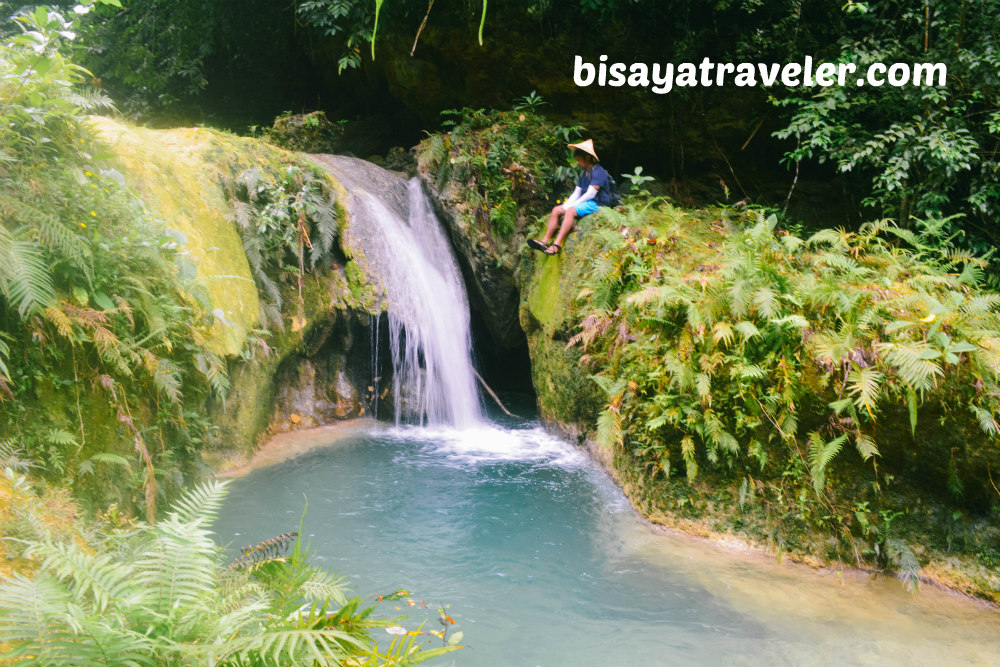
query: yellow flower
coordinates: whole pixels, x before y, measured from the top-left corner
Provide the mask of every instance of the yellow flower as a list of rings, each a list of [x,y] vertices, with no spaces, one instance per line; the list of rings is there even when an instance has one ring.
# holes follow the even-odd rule
[[[79,223],[82,228],[86,228],[87,225],[85,223],[81,222],[82,223]]]
[[[90,214],[94,217],[96,218],[97,217],[97,213],[95,211],[91,211]]]
[[[88,171],[84,170],[85,175],[89,176],[93,176],[92,172]]]

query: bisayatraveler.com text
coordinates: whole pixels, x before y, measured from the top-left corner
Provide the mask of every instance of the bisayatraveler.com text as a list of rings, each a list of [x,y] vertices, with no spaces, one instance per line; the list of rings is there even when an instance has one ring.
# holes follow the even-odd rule
[[[726,86],[748,87],[781,85],[789,87],[872,86],[946,86],[947,68],[944,63],[874,63],[861,68],[853,62],[814,62],[812,57],[806,56],[802,62],[774,63],[717,63],[706,57],[699,63],[608,63],[608,55],[601,55],[597,62],[588,62],[578,54],[574,59],[573,76],[575,84],[580,87],[598,86],[646,88],[657,94],[666,94],[675,88]]]

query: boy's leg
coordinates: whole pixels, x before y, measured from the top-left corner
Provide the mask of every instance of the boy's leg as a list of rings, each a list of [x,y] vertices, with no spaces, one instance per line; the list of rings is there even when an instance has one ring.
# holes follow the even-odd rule
[[[566,237],[573,228],[576,215],[575,209],[571,207],[566,209],[559,232],[553,244],[562,247]]]
[[[546,233],[542,241],[545,244],[549,244],[559,225],[559,220],[563,211],[560,211],[561,207],[557,206],[553,208],[553,209],[548,222]]]

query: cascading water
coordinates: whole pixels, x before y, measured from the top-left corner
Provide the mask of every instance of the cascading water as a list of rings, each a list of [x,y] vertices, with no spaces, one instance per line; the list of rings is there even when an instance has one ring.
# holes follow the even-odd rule
[[[408,181],[365,160],[333,155],[318,157],[350,190],[348,206],[351,214],[351,230],[358,235],[368,261],[381,280],[388,302],[389,337],[393,363],[396,422],[410,420],[429,425],[467,428],[483,422],[472,360],[468,299],[457,263],[431,204],[417,179]]]

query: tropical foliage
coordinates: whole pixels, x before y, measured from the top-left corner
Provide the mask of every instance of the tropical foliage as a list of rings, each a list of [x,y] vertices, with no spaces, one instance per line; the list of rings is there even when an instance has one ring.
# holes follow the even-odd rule
[[[228,362],[217,343],[219,331],[235,326],[214,299],[191,254],[186,235],[157,219],[128,184],[135,181],[124,165],[107,155],[107,146],[92,134],[86,114],[110,109],[110,101],[86,88],[91,76],[65,56],[80,21],[41,6],[16,18],[22,30],[0,46],[2,159],[0,169],[0,314],[3,332],[0,336],[0,433],[21,445],[23,455],[47,480],[64,482],[99,505],[118,503],[126,510],[144,509],[152,519],[157,504],[199,475],[200,453],[212,430],[206,408],[211,400],[225,399],[229,389]],[[304,273],[320,267],[337,252],[338,214],[329,185],[291,155],[272,149],[243,149],[229,152],[217,163],[233,207],[232,215],[262,296],[261,324],[282,328],[281,302],[301,287]],[[263,343],[265,331],[254,331],[247,344]]]
[[[282,283],[297,287],[301,304],[301,285],[307,269],[312,270],[332,256],[339,229],[335,198],[326,180],[311,170],[295,165],[286,167],[283,180],[275,179],[254,168],[242,171],[233,182],[227,184],[227,194],[233,206],[231,217],[240,232],[245,252],[260,293],[266,297],[261,306],[261,322],[282,329]]]
[[[53,478],[85,481],[99,470],[124,474],[122,494],[131,502],[136,491],[149,512],[154,510],[160,482],[176,485],[197,450],[207,425],[190,412],[210,394],[224,395],[228,385],[224,364],[204,343],[213,320],[210,303],[193,279],[193,267],[182,251],[186,239],[155,221],[125,184],[124,176],[99,155],[104,150],[89,132],[83,114],[111,104],[80,87],[88,74],[63,55],[65,43],[73,38],[75,24],[57,12],[41,7],[16,18],[23,30],[0,46],[2,68],[4,161],[0,165],[0,254],[0,290],[6,362],[0,369],[0,386],[6,396],[1,429],[22,443],[29,457]],[[100,420],[134,446],[137,466],[119,456],[110,458],[98,443],[88,441],[90,427]],[[143,425],[135,416],[152,406],[156,417]]]
[[[995,498],[986,482],[986,464],[998,451],[1000,400],[1000,296],[982,288],[984,260],[955,251],[941,252],[927,240],[942,223],[925,225],[926,234],[911,232],[886,221],[867,224],[859,232],[824,230],[803,238],[777,227],[775,216],[720,210],[695,217],[654,198],[631,198],[622,212],[608,211],[587,252],[597,255],[574,306],[578,328],[567,346],[576,346],[607,402],[597,421],[597,439],[636,472],[640,485],[676,485],[678,472],[690,485],[705,474],[716,488],[740,488],[739,505],[762,503],[795,522],[840,535],[848,542],[874,540],[884,557],[889,533],[877,533],[877,512],[893,510],[885,490],[919,478],[924,491],[975,511],[986,511]]]
[[[941,2],[923,4],[893,0],[879,3],[848,2],[847,33],[829,59],[857,64],[860,72],[873,63],[945,63],[948,74],[945,86],[832,86],[806,96],[798,91],[780,102],[794,110],[790,123],[776,134],[779,138],[796,140],[795,147],[784,157],[789,163],[809,159],[832,163],[838,171],[855,175],[864,195],[863,203],[878,216],[891,216],[907,227],[910,219],[963,214],[949,220],[948,231],[964,232],[963,244],[981,253],[1000,242],[993,223],[1000,212],[1000,162],[996,158],[1000,142],[1000,53],[995,27],[1000,23],[1000,8],[995,3]]]
[[[140,523],[103,534],[87,547],[44,530],[28,547],[29,554],[42,565],[33,577],[15,574],[0,584],[0,644],[9,645],[5,665],[222,665],[238,667],[273,665],[413,665],[455,649],[451,645],[426,650],[417,643],[418,631],[398,636],[387,646],[377,646],[370,631],[390,624],[371,618],[373,607],[364,607],[360,599],[348,597],[343,581],[314,565],[298,538],[289,554],[282,555],[293,537],[287,535],[247,551],[259,555],[227,564],[224,552],[213,540],[210,526],[225,496],[224,484],[212,483],[190,490],[156,526]]]

